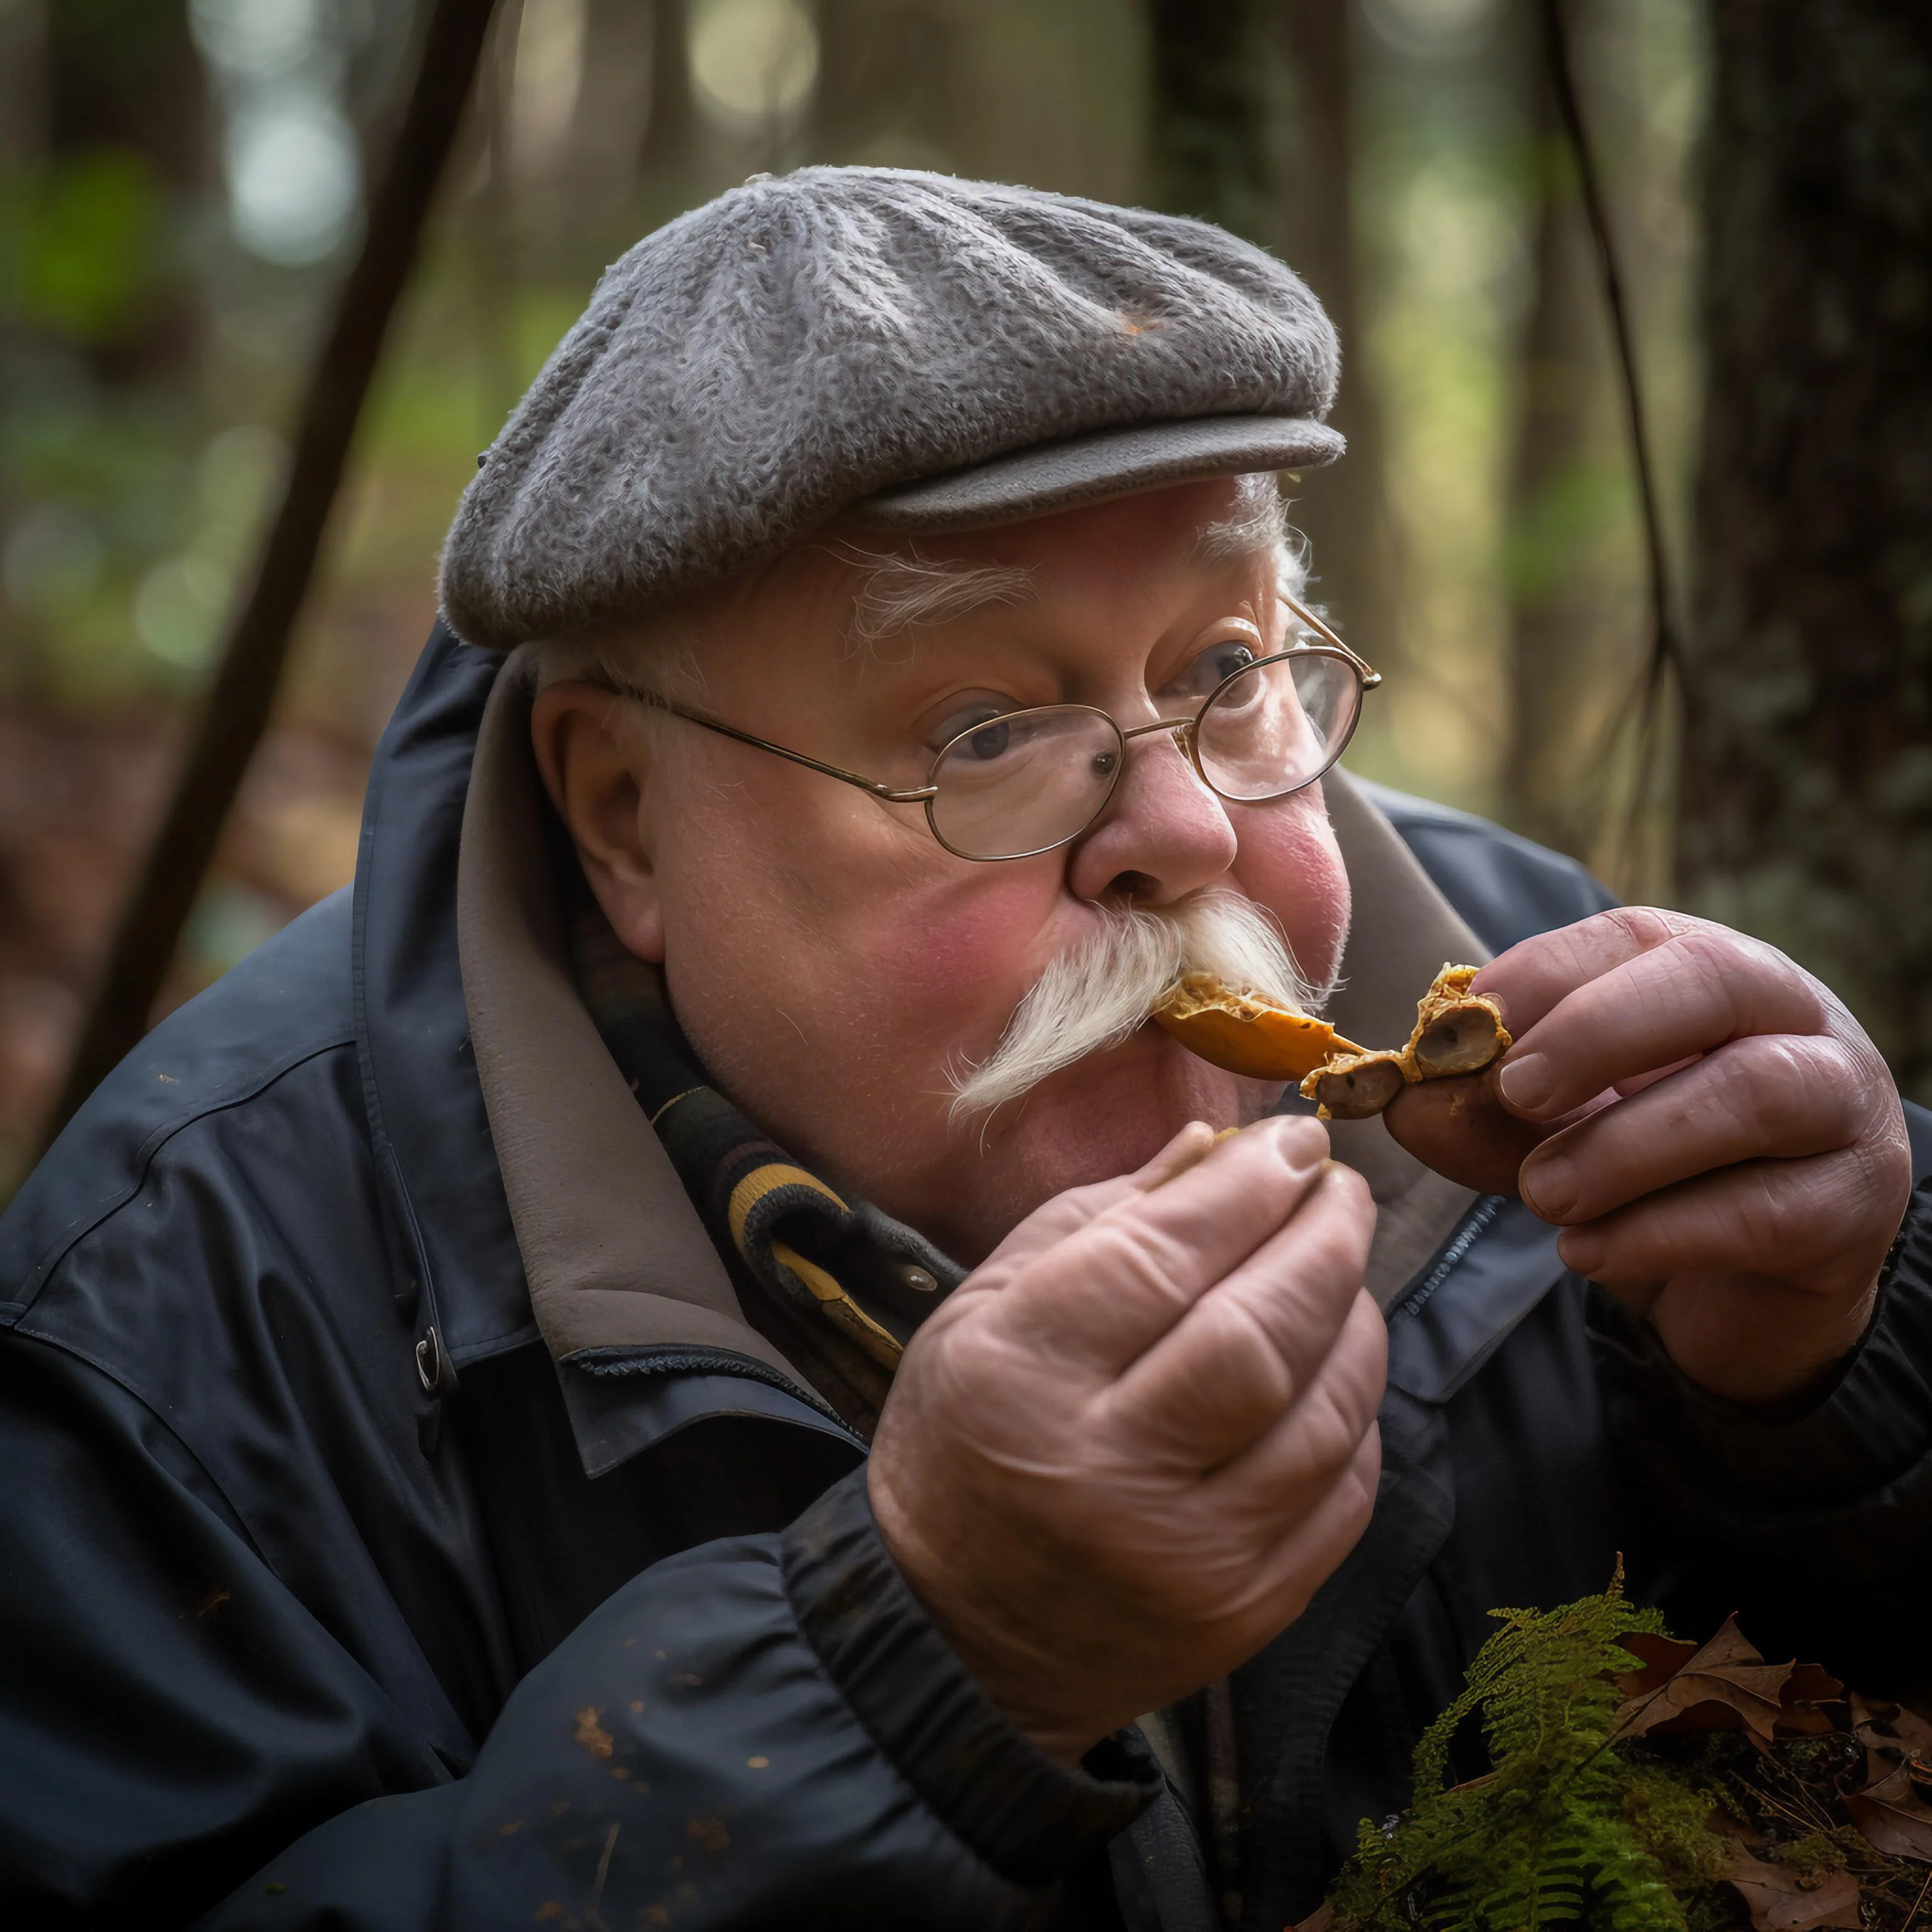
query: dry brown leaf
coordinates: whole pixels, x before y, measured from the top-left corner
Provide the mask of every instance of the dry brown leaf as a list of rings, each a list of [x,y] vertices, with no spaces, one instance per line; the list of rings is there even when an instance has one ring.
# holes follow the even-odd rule
[[[1325,1901],[1312,1916],[1287,1929],[1287,1932],[1333,1932],[1334,1922],[1333,1909]]]
[[[1874,1785],[1844,1799],[1845,1809],[1854,1824],[1874,1847],[1893,1856],[1932,1864],[1932,1808],[1916,1794],[1908,1766],[1901,1764]]]
[[[1821,1666],[1813,1664],[1796,1664],[1780,1694],[1781,1708],[1777,1728],[1781,1735],[1826,1735],[1840,1727],[1820,1706],[1840,1700],[1844,1695],[1844,1684]]]
[[[1794,1672],[1792,1664],[1768,1665],[1738,1631],[1733,1616],[1708,1642],[1699,1648],[1658,1687],[1630,1696],[1618,1710],[1613,1737],[1640,1736],[1657,1733],[1744,1728],[1759,1743],[1768,1748],[1783,1709],[1781,1692]],[[1660,1648],[1645,1660],[1647,1666],[1660,1668],[1668,1660]],[[1635,1640],[1625,1640],[1625,1646],[1636,1652]]]
[[[1830,1872],[1810,1881],[1790,1867],[1758,1860],[1740,1848],[1735,1855],[1727,1877],[1745,1903],[1756,1932],[1822,1932],[1824,1928],[1856,1928],[1861,1925],[1858,1882],[1849,1871]]]
[[[1909,1708],[1888,1701],[1865,1698],[1855,1693],[1850,1700],[1853,1730],[1866,1750],[1868,1788],[1901,1764],[1912,1766],[1920,1784],[1932,1779],[1932,1725]]]
[[[1698,1653],[1698,1645],[1648,1633],[1634,1630],[1618,1639],[1621,1646],[1640,1660],[1642,1666],[1640,1670],[1619,1674],[1618,1681],[1627,1699],[1644,1696],[1660,1688]]]

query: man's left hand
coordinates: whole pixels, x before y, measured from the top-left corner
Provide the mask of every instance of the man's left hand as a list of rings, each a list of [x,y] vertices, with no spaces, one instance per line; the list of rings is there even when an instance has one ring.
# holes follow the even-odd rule
[[[1521,1163],[1519,1191],[1540,1217],[1562,1228],[1561,1258],[1649,1319],[1678,1367],[1709,1390],[1738,1400],[1764,1402],[1796,1393],[1857,1343],[1870,1317],[1879,1275],[1911,1193],[1911,1160],[1898,1093],[1881,1056],[1843,1005],[1818,981],[1772,947],[1714,924],[1668,911],[1615,910],[1521,943],[1482,970],[1474,989],[1498,998],[1516,1041],[1490,1078],[1510,1114],[1551,1131]]]

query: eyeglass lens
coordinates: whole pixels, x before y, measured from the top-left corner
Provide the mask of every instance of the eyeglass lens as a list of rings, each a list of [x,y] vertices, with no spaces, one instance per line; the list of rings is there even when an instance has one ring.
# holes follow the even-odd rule
[[[928,806],[934,830],[953,851],[972,858],[1018,857],[1051,849],[1077,836],[1104,808],[1122,768],[1124,748],[1117,727],[1106,715],[1082,706],[1042,707],[988,721],[945,747],[930,776],[937,792]],[[1261,661],[1220,687],[1196,721],[1196,748],[1203,772],[1217,792],[1234,800],[1256,802],[1280,796],[1319,776],[1345,746],[1360,704],[1360,676],[1344,658],[1312,650]]]
[[[1228,799],[1252,802],[1276,796],[1323,770],[1345,743],[1359,705],[1361,688],[1358,675],[1345,659],[1310,651],[1262,660],[1219,688],[1197,722],[1196,748],[1203,772],[1215,789]]]
[[[1120,770],[1124,747],[1116,726],[1102,713],[1079,707],[1046,707],[992,720],[948,745],[931,776],[938,791],[929,807],[933,829],[952,850],[969,857],[1017,856],[1049,848],[1071,837],[1099,813],[1108,800]]]

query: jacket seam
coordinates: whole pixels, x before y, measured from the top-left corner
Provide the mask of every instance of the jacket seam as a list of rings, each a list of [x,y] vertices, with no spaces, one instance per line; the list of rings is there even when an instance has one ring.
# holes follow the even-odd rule
[[[52,1348],[92,1370],[136,1402],[190,1461],[222,1502],[254,1558],[285,1589],[290,1587],[260,1546],[243,1511],[202,1456],[159,1409],[154,1401],[115,1366],[69,1340],[40,1330],[17,1324],[10,1331],[20,1340]]]
[[[66,1228],[28,1271],[24,1286],[29,1291],[27,1299],[18,1304],[0,1304],[0,1310],[18,1306],[14,1323],[38,1301],[40,1294],[72,1251],[124,1209],[142,1190],[155,1158],[170,1140],[202,1120],[249,1104],[300,1067],[356,1044],[353,1034],[308,1048],[270,1068],[238,1091],[218,1094],[156,1127],[135,1151],[132,1178],[124,1190],[104,1203],[92,1217]]]
[[[1491,1195],[1475,1203],[1438,1253],[1423,1280],[1395,1306],[1391,1318],[1418,1316],[1496,1220],[1504,1204],[1505,1196]]]

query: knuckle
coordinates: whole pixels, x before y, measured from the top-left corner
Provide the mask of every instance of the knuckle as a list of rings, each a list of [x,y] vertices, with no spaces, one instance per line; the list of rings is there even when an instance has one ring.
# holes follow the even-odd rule
[[[1594,929],[1621,938],[1638,951],[1649,951],[1664,944],[1693,922],[1684,916],[1645,905],[1610,908],[1583,922],[1582,930]]]
[[[1859,1086],[1836,1044],[1819,1035],[1757,1035],[1734,1042],[1710,1058],[1706,1088],[1721,1128],[1740,1144],[1763,1141],[1795,1154],[1820,1153],[1849,1142],[1857,1132]]]
[[[1137,1288],[1170,1296],[1178,1292],[1175,1285],[1186,1258],[1183,1243],[1166,1228],[1140,1220],[1105,1220],[1094,1225],[1086,1247],[1087,1272],[1118,1282],[1124,1288]]]
[[[1731,935],[1722,934],[1720,929],[1700,929],[1675,934],[1661,950],[1669,969],[1664,980],[1672,1006],[1694,1010],[1705,1016],[1707,1030],[1728,1039],[1747,1030],[1737,999],[1738,962]]]
[[[1902,1215],[1912,1190],[1912,1178],[1910,1144],[1904,1133],[1901,1115],[1897,1134],[1882,1132],[1863,1136],[1842,1150],[1838,1157],[1846,1168],[1852,1193],[1863,1202],[1895,1218]]]

